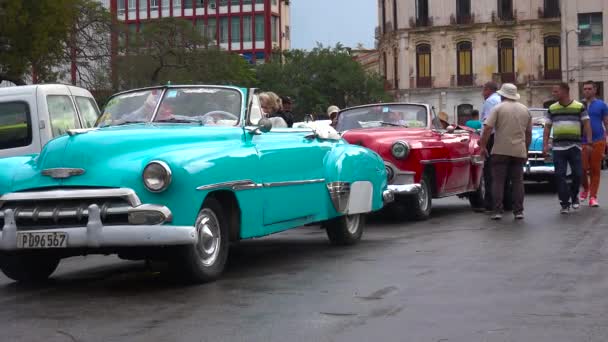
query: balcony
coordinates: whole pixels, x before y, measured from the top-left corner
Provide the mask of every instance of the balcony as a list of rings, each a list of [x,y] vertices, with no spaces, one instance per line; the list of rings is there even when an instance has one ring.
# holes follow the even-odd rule
[[[473,75],[458,75],[457,78],[457,82],[458,86],[472,86],[473,84]]]
[[[466,15],[451,15],[450,19],[450,23],[453,25],[469,25],[475,23],[475,14],[470,14]]]
[[[491,19],[493,23],[506,22],[513,22],[517,20],[517,12],[515,11],[506,11],[502,12],[502,11],[497,14],[494,10],[492,13]]]
[[[545,70],[544,75],[544,79],[547,80],[554,80],[558,81],[562,80],[562,71],[560,70]]]
[[[416,82],[416,87],[419,88],[432,88],[432,77],[417,77]]]
[[[516,78],[515,73],[499,73],[500,77],[500,83],[515,83]]]
[[[539,18],[550,19],[560,18],[561,16],[561,12],[559,7],[548,7],[542,8],[544,7],[539,7],[538,10],[538,16]]]
[[[429,27],[433,25],[433,19],[430,17],[420,17],[418,18],[410,17],[410,27],[414,28],[425,27]]]

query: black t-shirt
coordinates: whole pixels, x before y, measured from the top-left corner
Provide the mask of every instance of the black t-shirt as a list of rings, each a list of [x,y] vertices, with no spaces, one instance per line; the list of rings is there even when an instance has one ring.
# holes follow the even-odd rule
[[[288,111],[279,111],[269,116],[270,117],[281,117],[286,123],[289,128],[290,128],[293,126],[294,122],[294,114]]]

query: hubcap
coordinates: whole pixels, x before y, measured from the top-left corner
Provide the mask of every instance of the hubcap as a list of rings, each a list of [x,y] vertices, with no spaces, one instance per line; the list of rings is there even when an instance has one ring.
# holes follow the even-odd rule
[[[354,215],[349,215],[345,217],[348,232],[353,235],[355,235],[359,229],[360,223],[360,216],[361,215],[358,214]]]
[[[203,209],[200,214],[197,220],[197,225],[196,225],[198,237],[199,238],[196,247],[197,252],[202,263],[206,266],[210,266],[214,264],[219,254],[220,250],[221,237],[219,221],[213,211],[209,209]]]
[[[426,181],[423,180],[421,183],[421,187],[420,191],[418,195],[419,206],[422,211],[427,211],[428,207],[428,191]]]

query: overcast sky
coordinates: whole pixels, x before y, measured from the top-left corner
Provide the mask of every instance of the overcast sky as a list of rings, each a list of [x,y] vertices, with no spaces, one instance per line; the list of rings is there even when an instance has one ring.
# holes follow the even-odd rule
[[[361,43],[367,48],[374,48],[374,30],[377,25],[377,0],[291,0],[291,28],[292,48],[305,49],[313,48],[318,40],[325,45],[334,45],[339,42],[348,47],[356,47],[357,43]]]

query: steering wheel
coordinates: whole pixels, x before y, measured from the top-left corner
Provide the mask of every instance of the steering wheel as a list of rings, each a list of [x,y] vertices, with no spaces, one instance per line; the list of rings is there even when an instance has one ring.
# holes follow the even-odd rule
[[[210,120],[214,123],[216,123],[220,120],[222,119],[227,120],[239,120],[239,118],[235,115],[229,112],[218,110],[214,111],[212,111],[207,113],[202,116],[201,117],[201,121],[205,122],[209,120]]]

